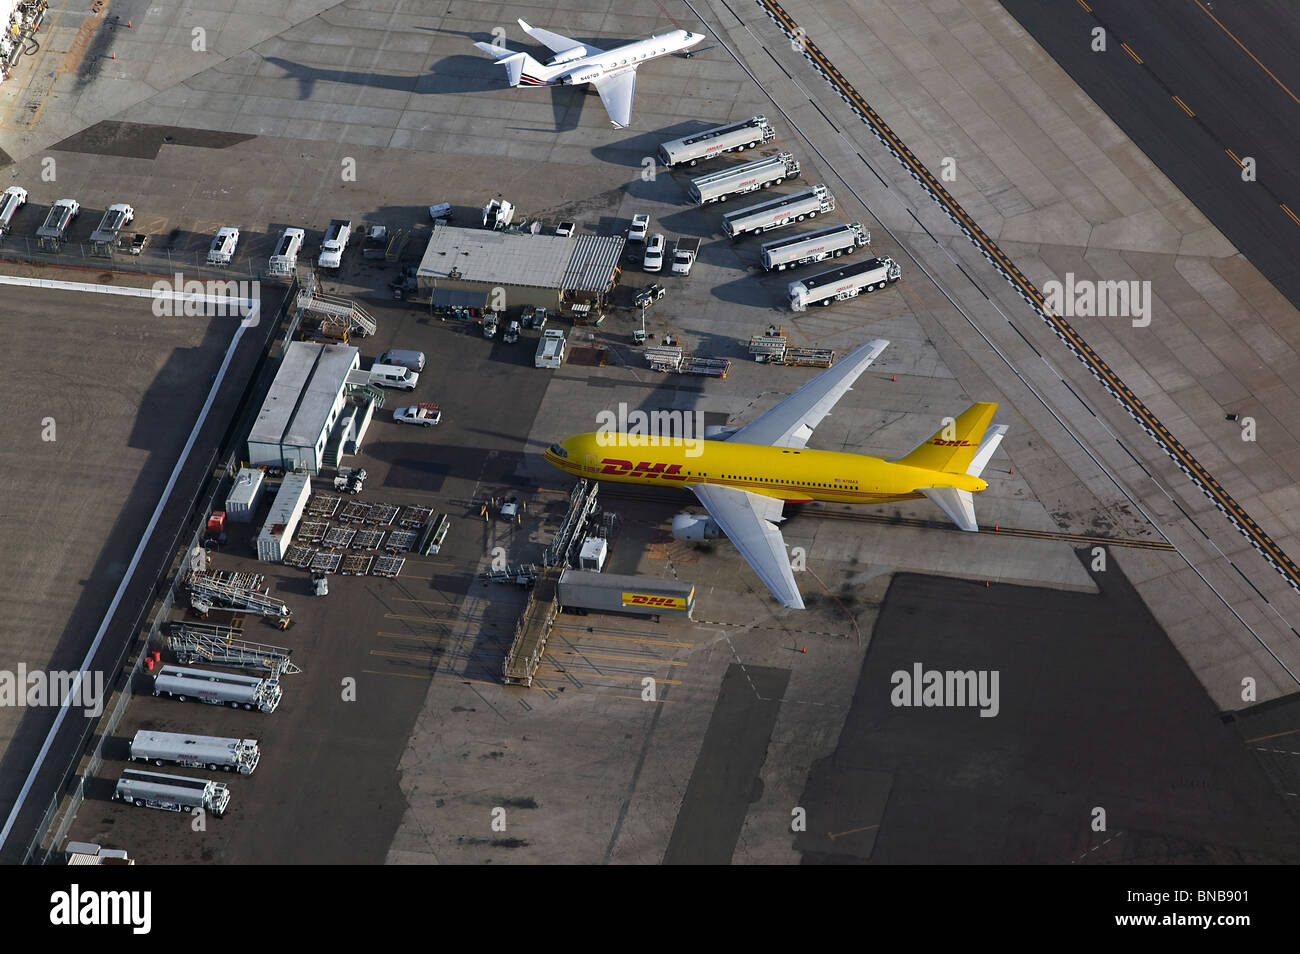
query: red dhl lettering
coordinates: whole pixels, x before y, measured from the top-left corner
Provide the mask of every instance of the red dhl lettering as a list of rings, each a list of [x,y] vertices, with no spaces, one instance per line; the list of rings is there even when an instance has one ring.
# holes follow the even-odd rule
[[[963,440],[950,440],[936,439],[931,443],[936,446],[971,446],[969,441]]]
[[[599,473],[612,476],[630,476],[668,480],[683,481],[688,478],[680,473],[682,464],[666,464],[662,462],[641,462],[635,463],[625,460],[602,458]]]
[[[627,605],[637,605],[657,607],[680,608],[685,608],[685,602],[682,598],[666,596],[654,596],[645,594],[623,593],[623,602]]]

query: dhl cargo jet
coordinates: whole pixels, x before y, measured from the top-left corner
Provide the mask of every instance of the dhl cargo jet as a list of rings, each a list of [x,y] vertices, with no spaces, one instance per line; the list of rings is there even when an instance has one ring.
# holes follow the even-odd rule
[[[630,125],[637,68],[646,61],[686,50],[702,41],[705,36],[680,29],[627,44],[607,51],[582,44],[571,38],[532,26],[521,19],[517,21],[526,34],[551,49],[556,55],[544,65],[526,53],[511,50],[491,43],[475,42],[477,48],[495,57],[506,70],[510,87],[593,84],[599,94],[613,125],[618,129]]]
[[[997,403],[976,403],[906,456],[894,461],[852,453],[810,450],[805,446],[817,426],[889,343],[882,339],[869,341],[747,425],[737,428],[708,428],[702,440],[595,433],[578,434],[550,446],[544,456],[553,465],[574,476],[626,483],[682,486],[692,491],[709,513],[708,518],[684,513],[674,517],[672,529],[678,540],[701,540],[726,534],[783,606],[804,609],[779,528],[785,502],[880,503],[927,497],[962,530],[978,531],[972,495],[988,486],[980,476],[1007,430],[1005,425],[990,426]]]

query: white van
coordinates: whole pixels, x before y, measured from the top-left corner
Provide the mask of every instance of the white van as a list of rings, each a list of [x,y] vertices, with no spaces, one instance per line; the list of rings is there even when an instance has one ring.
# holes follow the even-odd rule
[[[391,365],[403,367],[417,373],[423,371],[425,364],[425,356],[423,352],[416,350],[390,349],[379,356],[376,360],[376,365]]]
[[[396,365],[380,364],[376,363],[369,371],[369,382],[375,385],[407,390],[412,390],[418,385],[419,375],[408,368]]]
[[[212,241],[207,260],[208,265],[227,266],[232,261],[239,238],[239,229],[231,227],[222,227]]]

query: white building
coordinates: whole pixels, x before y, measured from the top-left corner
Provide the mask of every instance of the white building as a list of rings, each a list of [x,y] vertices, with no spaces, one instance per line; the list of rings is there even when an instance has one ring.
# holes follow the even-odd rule
[[[343,345],[293,341],[286,350],[283,361],[248,437],[248,461],[250,466],[282,467],[286,471],[302,470],[310,474],[319,474],[326,446],[347,405],[347,375],[360,366],[359,349]]]

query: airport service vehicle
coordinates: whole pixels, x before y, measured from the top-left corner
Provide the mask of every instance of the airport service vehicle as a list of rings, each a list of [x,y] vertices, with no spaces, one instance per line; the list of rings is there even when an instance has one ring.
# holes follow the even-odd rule
[[[317,259],[317,267],[328,269],[335,269],[340,267],[343,254],[351,233],[352,225],[350,220],[332,220],[325,233]]]
[[[649,214],[643,213],[638,213],[633,216],[632,221],[628,234],[628,241],[644,243],[646,239],[650,222],[650,218]]]
[[[836,225],[765,243],[761,247],[761,263],[765,270],[783,270],[851,253],[859,248],[864,247],[870,242],[870,234],[858,221],[844,225]]]
[[[441,413],[439,405],[435,403],[421,403],[414,405],[395,409],[393,417],[396,422],[417,425],[425,427],[431,427],[441,422]]]
[[[305,240],[305,230],[298,228],[286,228],[282,234],[271,257],[268,261],[268,275],[276,277],[286,277],[292,275],[296,266],[298,254]]]
[[[822,272],[790,283],[788,287],[791,308],[795,311],[804,311],[812,304],[829,305],[836,301],[855,297],[863,291],[874,291],[898,280],[901,273],[899,266],[889,257],[874,258]]]
[[[167,762],[193,767],[205,767],[213,772],[219,768],[247,775],[252,773],[260,760],[260,749],[256,739],[225,738],[155,731],[140,729],[129,745],[129,758],[134,761],[151,761],[160,766]]]
[[[371,368],[369,374],[369,383],[379,386],[405,390],[414,390],[418,383],[419,374],[404,366],[376,363]]]
[[[256,708],[265,713],[273,712],[280,702],[282,691],[277,679],[168,665],[164,665],[155,677],[153,692],[155,696],[165,694],[184,702],[192,698],[206,703],[251,709]]]
[[[367,228],[362,248],[362,258],[369,260],[380,260],[386,257],[389,240],[388,228],[383,225],[373,225]]]
[[[492,43],[475,42],[476,48],[491,55],[506,69],[510,87],[594,84],[614,128],[624,128],[630,123],[637,67],[648,60],[681,52],[702,41],[705,36],[679,29],[627,44],[607,51],[583,44],[571,38],[531,26],[521,19],[517,21],[524,32],[557,54],[544,65],[526,53],[514,51]]]
[[[417,350],[391,349],[381,354],[376,360],[376,364],[387,365],[395,365],[407,368],[417,373],[423,371],[425,366],[425,356],[423,352]]]
[[[658,272],[662,268],[664,252],[666,244],[665,236],[661,233],[655,233],[650,238],[646,245],[643,261],[643,270],[647,272]]]
[[[482,321],[482,331],[485,338],[490,339],[495,337],[499,328],[499,315],[494,311],[489,311],[484,314]]]
[[[661,144],[658,150],[658,156],[662,164],[669,168],[681,165],[693,166],[700,162],[728,152],[737,152],[754,148],[775,138],[775,129],[761,114],[744,121],[718,126]]]
[[[694,606],[694,586],[690,583],[644,576],[617,575],[587,570],[564,569],[560,575],[557,586],[558,603],[563,611],[586,615],[589,611],[661,616],[691,616]]]
[[[690,238],[679,238],[676,243],[673,256],[671,269],[674,274],[685,276],[689,274],[698,254],[700,243],[700,239]]]
[[[232,227],[222,227],[211,242],[207,258],[207,264],[215,266],[228,266],[232,260],[239,241],[239,229]]]
[[[775,196],[765,201],[723,215],[722,231],[734,240],[748,234],[758,233],[778,228],[834,210],[836,201],[823,184],[785,196]]]
[[[540,368],[558,368],[565,362],[566,340],[564,331],[560,329],[546,329],[539,341],[535,356],[535,367]]]
[[[634,301],[635,306],[643,310],[664,297],[666,293],[665,287],[657,283],[653,283],[635,292]]]
[[[113,798],[136,805],[188,813],[199,809],[217,816],[223,814],[228,805],[230,796],[229,789],[224,783],[133,769],[124,769],[116,785]]]
[[[576,223],[572,221],[562,221],[555,227],[555,235],[561,237],[568,237],[572,235],[576,229]]]
[[[515,210],[514,204],[502,199],[493,199],[484,207],[482,217],[484,227],[496,230],[504,229],[512,222]]]
[[[429,206],[429,212],[431,217],[436,223],[441,222],[449,222],[453,217],[453,210],[450,203],[441,203]]]
[[[0,241],[11,229],[13,216],[27,201],[28,195],[27,191],[17,186],[12,186],[5,189],[0,196]]]
[[[121,203],[108,206],[99,225],[90,237],[90,242],[98,254],[110,253],[117,244],[119,232],[133,221],[134,211],[132,207],[126,204]]]
[[[339,473],[334,478],[334,492],[340,494],[348,494],[355,496],[365,489],[365,477],[354,473]],[[338,468],[342,471],[347,468]]]
[[[734,166],[690,181],[688,192],[694,202],[700,205],[726,200],[730,197],[781,184],[788,178],[797,177],[801,171],[800,163],[789,153],[781,153]]]
[[[72,222],[79,215],[80,207],[75,199],[60,199],[53,203],[42,226],[38,228],[36,233],[40,247],[48,251],[57,251],[66,238],[66,233]]]
[[[707,427],[702,440],[660,438],[647,442],[644,435],[601,432],[575,435],[548,447],[545,460],[570,475],[624,483],[681,487],[693,493],[708,514],[679,513],[672,521],[672,533],[679,540],[695,541],[727,536],[782,605],[798,610],[804,607],[778,523],[784,519],[785,504],[818,500],[842,504],[886,502],[928,498],[962,530],[978,531],[972,495],[988,487],[981,475],[1008,428],[992,424],[996,403],[975,403],[906,456],[894,461],[859,454],[808,449],[807,445],[816,428],[889,343],[880,338],[865,343],[749,423],[739,427]]]
[[[135,233],[132,238],[129,249],[132,256],[139,256],[147,245],[149,236],[144,233]]]
[[[520,324],[518,320],[510,320],[506,328],[502,334],[502,339],[503,343],[510,344],[516,343],[519,339],[520,335]]]

